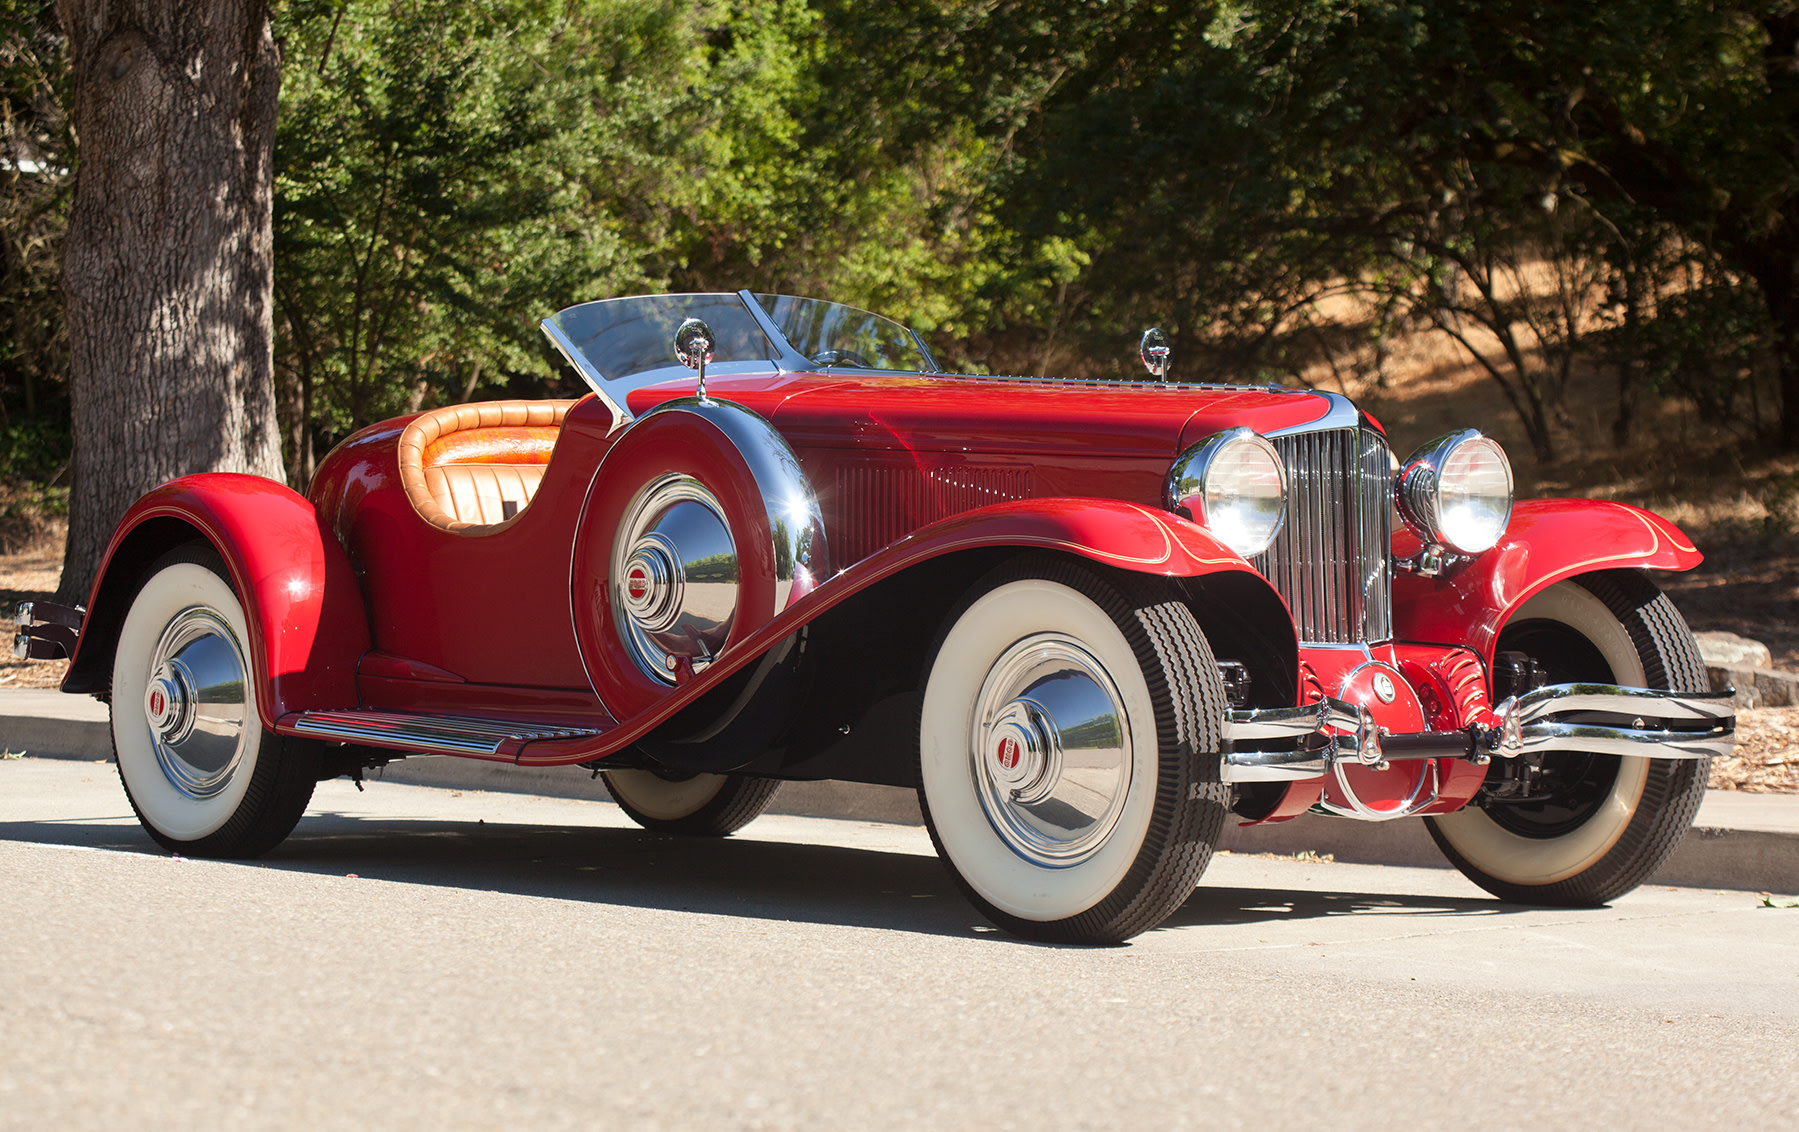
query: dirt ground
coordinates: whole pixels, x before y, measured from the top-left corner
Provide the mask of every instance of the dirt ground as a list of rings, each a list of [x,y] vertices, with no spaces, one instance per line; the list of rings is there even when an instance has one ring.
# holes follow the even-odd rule
[[[48,600],[56,588],[62,562],[62,541],[59,533],[18,553],[0,555],[0,616],[5,632],[6,646],[0,658],[0,688],[20,687],[35,688],[55,687],[62,675],[63,663],[21,661],[11,654],[11,641],[16,607],[21,601]]]

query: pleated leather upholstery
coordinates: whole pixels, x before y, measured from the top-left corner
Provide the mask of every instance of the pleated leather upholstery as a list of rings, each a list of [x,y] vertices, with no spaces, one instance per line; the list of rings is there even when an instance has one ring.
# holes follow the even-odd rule
[[[496,524],[512,518],[529,504],[552,454],[560,426],[573,401],[518,401],[485,402],[453,406],[422,414],[407,426],[399,439],[398,460],[402,484],[415,509],[429,523],[453,531]]]

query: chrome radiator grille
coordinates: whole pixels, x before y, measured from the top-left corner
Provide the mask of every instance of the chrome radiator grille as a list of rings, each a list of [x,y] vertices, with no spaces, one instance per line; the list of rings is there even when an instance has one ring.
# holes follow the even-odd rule
[[[1251,561],[1286,599],[1293,612],[1300,641],[1312,643],[1376,642],[1391,639],[1391,564],[1392,475],[1388,447],[1379,433],[1364,429],[1337,429],[1270,438],[1285,464],[1288,486],[1286,522],[1271,547]]]

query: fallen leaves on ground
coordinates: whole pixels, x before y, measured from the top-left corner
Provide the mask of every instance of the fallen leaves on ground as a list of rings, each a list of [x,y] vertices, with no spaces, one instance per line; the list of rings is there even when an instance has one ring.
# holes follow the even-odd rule
[[[1763,793],[1799,793],[1799,707],[1742,710],[1737,717],[1736,748],[1730,757],[1713,759],[1710,788]]]

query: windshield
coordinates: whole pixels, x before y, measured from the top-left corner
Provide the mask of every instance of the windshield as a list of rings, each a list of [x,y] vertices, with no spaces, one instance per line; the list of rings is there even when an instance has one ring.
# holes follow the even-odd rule
[[[671,368],[685,372],[673,348],[674,333],[685,318],[702,318],[713,331],[714,363],[776,361],[780,356],[737,294],[680,294],[636,297],[590,302],[566,309],[550,320],[566,341],[604,381],[618,381],[640,373]]]
[[[596,394],[616,409],[622,422],[632,419],[626,400],[630,392],[647,386],[696,376],[675,356],[675,332],[686,318],[700,318],[711,328],[715,351],[707,369],[710,375],[751,375],[843,367],[918,373],[936,372],[935,364],[919,339],[902,324],[865,311],[822,300],[744,292],[637,296],[593,301],[572,306],[542,321],[542,329]]]
[[[781,333],[811,364],[821,367],[841,366],[911,372],[929,372],[934,368],[911,331],[900,323],[872,313],[830,301],[781,295],[755,294],[755,298]]]

